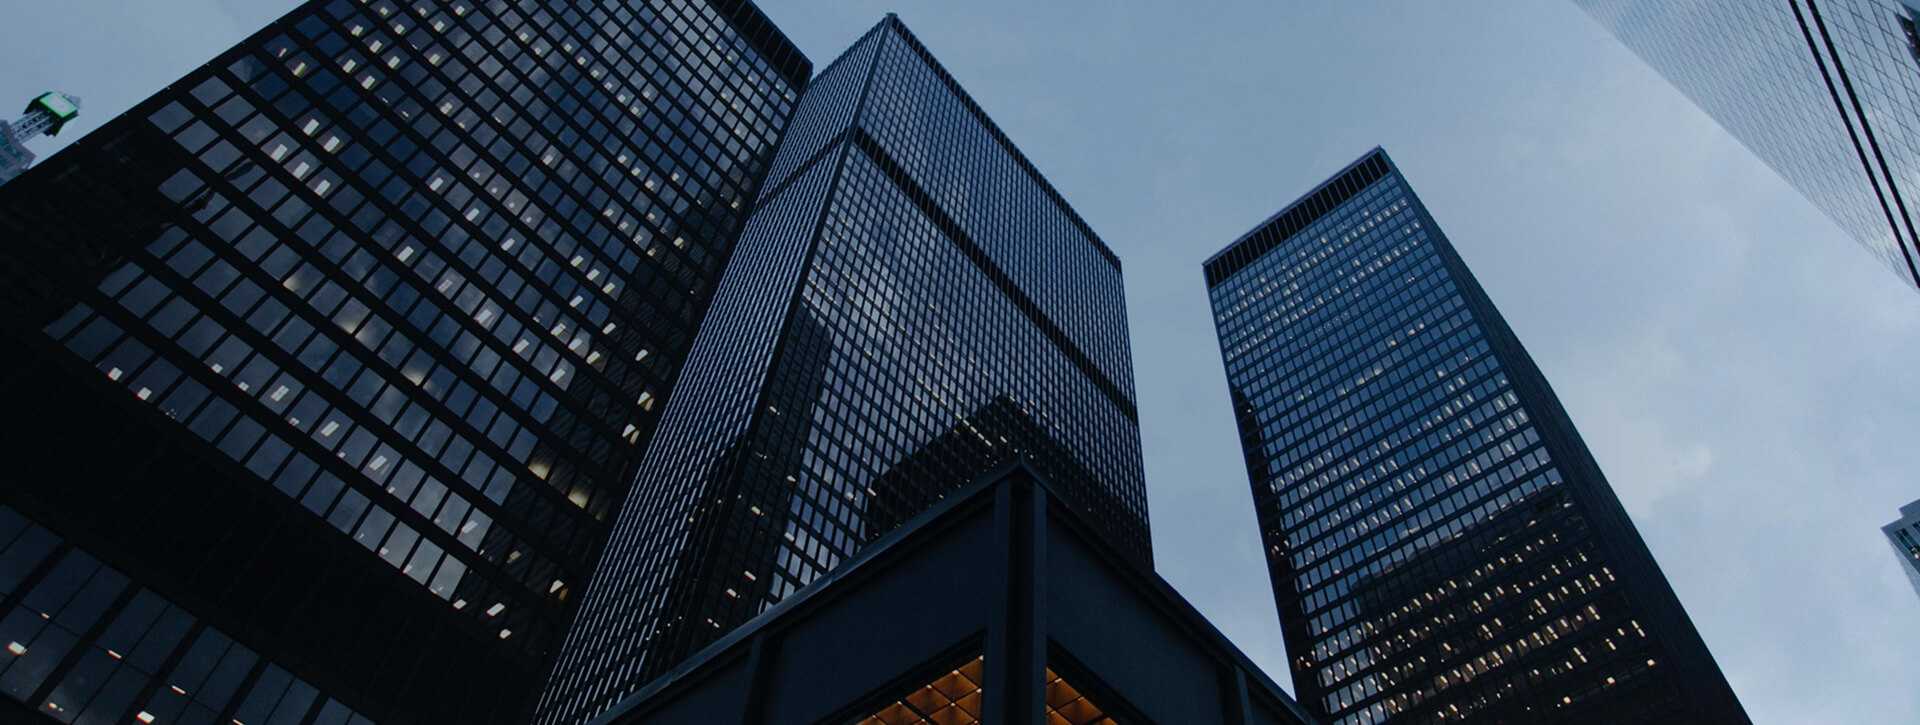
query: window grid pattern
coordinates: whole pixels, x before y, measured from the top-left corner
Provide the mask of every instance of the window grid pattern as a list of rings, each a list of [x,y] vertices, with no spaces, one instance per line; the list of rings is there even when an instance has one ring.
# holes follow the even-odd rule
[[[1920,250],[1916,250],[1912,215],[1920,210],[1920,136],[1915,136],[1913,118],[1920,115],[1920,70],[1900,19],[1912,16],[1897,0],[1749,0],[1677,3],[1654,0],[1574,0],[1580,6],[1909,284],[1920,287]],[[1827,47],[1817,12],[1841,52],[1842,78]],[[1849,82],[1868,111],[1866,125],[1852,108]],[[1892,166],[1894,193],[1876,155],[1875,145]]]
[[[659,445],[650,453],[601,569],[622,573],[589,593],[537,715],[542,724],[587,720],[718,637],[833,569],[867,543],[999,462],[1023,456],[1078,495],[1071,502],[1107,524],[1115,541],[1144,560],[1149,558],[1138,429],[1133,417],[1130,371],[1113,362],[1127,359],[1124,323],[1100,324],[1037,290],[1043,284],[1071,289],[1124,320],[1118,268],[1101,257],[1096,239],[1072,232],[1071,215],[1027,168],[992,156],[1013,153],[998,135],[958,127],[983,124],[897,21],[890,18],[855,44],[811,85],[694,351],[679,396],[666,411]],[[975,190],[1005,205],[949,209],[930,188],[950,189],[978,165],[980,177],[1014,185],[1014,190]],[[1060,255],[1063,263],[1051,268],[1004,254],[983,238],[1031,213],[1039,220],[1021,255]],[[951,111],[917,118],[869,110],[903,102],[888,95],[918,93]],[[1103,271],[1084,278],[1078,260],[1095,259]],[[895,152],[942,156],[906,164]]]
[[[1914,23],[1920,12],[1898,0],[1803,0],[1823,42],[1830,38],[1838,54],[1837,67],[1845,72],[1844,92],[1850,106],[1856,99],[1864,111],[1864,124],[1875,173],[1897,195],[1896,212],[1908,240],[1916,239],[1915,216],[1920,213],[1920,120],[1920,30]],[[1917,254],[1911,262],[1920,267],[1920,246],[1909,246]]]
[[[713,8],[702,2],[591,4],[552,10],[537,2],[410,3],[337,0],[298,11],[146,117],[191,160],[157,189],[184,213],[46,331],[130,393],[160,409],[466,615],[536,656],[553,647],[573,588],[587,577],[606,517],[625,492],[615,485],[637,462],[740,220],[795,98],[795,88]]]
[[[0,644],[0,692],[59,722],[83,725],[123,723],[230,722],[299,725],[371,725],[369,720],[189,613],[10,508],[0,507]]]
[[[790,230],[816,224],[836,163],[816,163],[759,206],[741,236],[729,273],[723,278],[710,313],[689,357],[680,385],[682,393],[665,411],[660,435],[636,477],[633,497],[620,513],[600,565],[603,575],[588,591],[539,701],[538,723],[580,722],[643,684],[636,673],[660,622],[634,613],[649,611],[674,577],[677,551],[671,536],[692,518],[677,501],[710,493],[702,489],[707,474],[751,424],[755,386],[766,376],[788,298],[803,266],[807,238]]]
[[[1132,405],[1133,380],[1125,310],[1107,294],[1122,284],[1120,262],[1051,187],[910,34],[903,34],[874,72],[873,87],[859,123],[920,186],[931,202],[945,212],[1044,313],[1112,384],[1125,392],[1126,404]],[[964,175],[943,172],[954,167],[969,169]]]
[[[1639,697],[1652,705],[1673,697],[1676,687],[1658,676],[1664,652],[1644,627],[1605,559],[1542,436],[1442,253],[1446,241],[1395,171],[1352,188],[1323,214],[1210,288],[1210,295],[1242,432],[1262,531],[1300,698],[1339,723],[1424,722],[1471,718],[1539,718],[1601,698]]]

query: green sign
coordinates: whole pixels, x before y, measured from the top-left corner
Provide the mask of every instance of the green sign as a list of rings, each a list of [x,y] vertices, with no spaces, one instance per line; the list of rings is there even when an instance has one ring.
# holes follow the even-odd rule
[[[48,92],[35,99],[34,103],[39,107],[46,110],[61,120],[69,120],[78,115],[79,109],[65,95],[57,92]]]
[[[49,91],[35,98],[27,107],[27,111],[43,110],[51,115],[54,121],[47,131],[48,135],[55,135],[69,121],[76,117],[80,109],[73,99],[62,93]]]

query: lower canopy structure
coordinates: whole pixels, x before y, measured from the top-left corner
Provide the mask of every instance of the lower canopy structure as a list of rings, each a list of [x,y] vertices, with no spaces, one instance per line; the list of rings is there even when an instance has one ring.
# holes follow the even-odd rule
[[[869,547],[865,552],[622,701],[596,723],[831,723],[875,725],[999,723],[1065,725],[1154,722],[1303,724],[1315,721],[1159,577],[1113,550],[1022,463],[990,474]]]

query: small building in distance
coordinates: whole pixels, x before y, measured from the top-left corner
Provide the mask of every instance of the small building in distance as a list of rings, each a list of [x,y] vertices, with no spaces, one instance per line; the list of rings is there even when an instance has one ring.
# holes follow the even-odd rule
[[[1905,574],[1914,587],[1916,594],[1920,594],[1920,499],[1900,507],[1900,519],[1886,525],[1882,529],[1892,546]]]

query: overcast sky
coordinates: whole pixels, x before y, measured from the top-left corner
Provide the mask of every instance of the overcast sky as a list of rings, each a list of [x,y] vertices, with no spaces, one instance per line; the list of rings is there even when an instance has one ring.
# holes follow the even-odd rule
[[[767,11],[821,67],[888,10],[897,12],[1121,257],[1126,269],[1158,569],[1282,684],[1286,665],[1199,269],[1200,261],[1374,145],[1386,146],[1552,382],[1749,712],[1760,722],[1920,722],[1920,605],[1878,529],[1920,493],[1920,298],[1569,2],[1542,0],[1455,2],[1316,1],[1188,3],[766,0]],[[177,77],[294,4],[291,0],[76,0],[14,4],[0,33],[0,98],[10,110],[44,88],[61,88],[85,99],[85,116],[57,140],[70,140]]]

